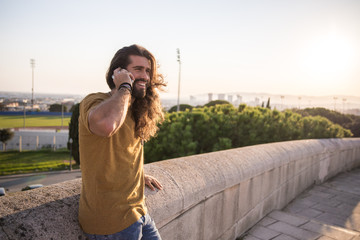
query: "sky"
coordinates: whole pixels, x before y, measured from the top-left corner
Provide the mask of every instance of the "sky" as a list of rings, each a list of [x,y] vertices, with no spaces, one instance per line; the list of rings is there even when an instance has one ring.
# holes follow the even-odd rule
[[[32,71],[29,59],[35,59],[34,78],[34,92],[39,93],[64,93],[85,95],[94,92],[105,92],[109,91],[105,78],[106,71],[114,54],[118,49],[135,43],[143,46],[155,55],[160,66],[160,70],[168,84],[165,97],[177,97],[179,76],[179,64],[177,60],[177,48],[180,48],[181,68],[181,83],[180,92],[182,97],[199,94],[243,92],[321,96],[330,95],[343,95],[360,96],[360,0],[298,0],[291,1],[281,0],[188,1],[155,0],[151,1],[70,0],[0,0],[0,91],[31,92],[32,84]]]

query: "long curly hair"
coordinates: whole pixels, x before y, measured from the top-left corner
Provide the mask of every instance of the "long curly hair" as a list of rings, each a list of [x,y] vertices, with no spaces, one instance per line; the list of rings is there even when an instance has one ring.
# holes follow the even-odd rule
[[[113,71],[118,67],[126,69],[131,62],[129,56],[132,55],[146,57],[150,62],[151,67],[150,78],[150,83],[146,90],[146,96],[143,98],[136,98],[131,106],[130,110],[135,121],[135,136],[140,138],[145,141],[148,141],[151,137],[155,135],[158,130],[158,123],[161,123],[164,119],[164,113],[163,113],[159,96],[158,90],[163,90],[166,84],[162,75],[157,72],[158,67],[155,58],[148,50],[141,46],[135,44],[130,46],[122,48],[116,52],[110,64],[110,66],[106,74],[107,83],[110,89],[114,89],[115,85],[112,78]]]

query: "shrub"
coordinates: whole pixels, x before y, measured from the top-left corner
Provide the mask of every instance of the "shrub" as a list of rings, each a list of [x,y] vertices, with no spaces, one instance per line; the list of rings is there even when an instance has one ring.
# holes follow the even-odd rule
[[[72,139],[73,141],[71,145],[71,149],[70,148],[70,144],[68,141],[68,149],[72,151],[71,152],[72,155],[75,161],[78,165],[80,165],[79,142],[79,132],[78,128],[79,122],[78,123],[79,113],[79,108],[80,104],[79,103],[74,105],[72,114],[71,119],[69,125],[69,140]]]
[[[6,151],[6,145],[7,141],[11,140],[14,135],[14,133],[9,129],[0,129],[0,140],[3,144],[3,150]]]

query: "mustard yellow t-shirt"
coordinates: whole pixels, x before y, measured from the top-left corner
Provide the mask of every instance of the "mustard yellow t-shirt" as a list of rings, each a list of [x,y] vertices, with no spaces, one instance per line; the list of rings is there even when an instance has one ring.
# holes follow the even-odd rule
[[[79,206],[79,222],[85,233],[105,235],[116,233],[128,227],[137,221],[141,216],[146,214],[144,191],[143,150],[140,138],[134,137],[135,123],[129,111],[124,122],[120,129],[112,136],[108,138],[95,135],[89,130],[88,119],[89,113],[91,109],[111,96],[107,93],[96,93],[91,94],[84,98],[80,105],[79,128],[79,138],[80,162],[82,174],[82,185]]]

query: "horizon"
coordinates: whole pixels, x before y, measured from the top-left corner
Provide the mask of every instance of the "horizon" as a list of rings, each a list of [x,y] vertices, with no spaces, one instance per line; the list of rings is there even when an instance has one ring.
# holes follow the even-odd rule
[[[206,96],[210,93],[216,95],[222,94],[229,95],[241,94],[252,95],[277,96],[279,96],[305,97],[323,98],[330,97],[344,97],[359,98],[360,100],[360,94],[359,96],[351,95],[345,95],[341,94],[333,95],[308,95],[304,94],[304,95],[289,94],[261,92],[210,92],[208,93],[200,93],[189,95],[182,95],[180,99],[185,98],[189,98],[192,96],[196,97],[197,96]],[[46,92],[34,92],[35,99],[37,94],[42,95],[50,95],[79,96],[85,97],[87,95],[92,93],[79,94],[81,93],[64,93],[56,92],[58,93]],[[0,90],[0,93],[17,94],[31,95],[33,93],[30,91],[6,91]],[[171,94],[164,92],[160,92],[160,98],[164,98],[161,95],[166,94],[165,98],[177,99],[177,95],[175,94]]]
[[[353,0],[335,1],[324,0],[314,1],[308,0],[291,2],[282,0],[250,2],[246,1],[231,1],[224,3],[216,1],[190,1],[174,2],[160,1],[156,3],[150,3],[146,1],[121,3],[113,0],[107,0],[99,2],[76,2],[68,0],[47,2],[42,0],[27,1],[23,0],[4,1],[0,0],[0,33],[2,37],[0,48],[0,77],[1,91],[20,92],[32,92],[32,71],[30,59],[35,59],[34,76],[34,93],[39,93],[84,95],[94,92],[107,92],[108,88],[105,79],[105,74],[112,57],[119,48],[135,43],[142,45],[154,54],[160,66],[160,70],[168,84],[166,95],[177,95],[178,90],[179,68],[176,49],[180,48],[181,60],[181,98],[197,94],[238,92],[259,93],[265,92],[274,95],[317,96],[349,96],[360,97],[360,1]],[[136,10],[135,18],[131,10]]]
[[[360,97],[339,95],[335,96],[310,96],[286,95],[262,93],[246,93],[223,93],[222,97],[214,93],[210,101],[208,94],[202,94],[190,96],[186,96],[180,99],[180,104],[187,104],[194,107],[201,106],[215,100],[224,100],[236,107],[241,104],[245,104],[252,107],[260,106],[267,103],[270,98],[270,104],[272,108],[282,111],[288,109],[324,108],[342,113],[360,115]],[[40,103],[44,103],[42,98],[48,98],[48,100],[52,101],[56,100],[56,103],[60,103],[65,99],[69,100],[73,99],[75,103],[79,103],[86,95],[72,94],[65,94],[39,93],[40,97],[35,95],[35,101],[40,100]],[[31,99],[31,92],[8,92],[0,91],[0,98],[9,99]],[[169,109],[177,105],[177,97],[166,97],[160,96],[163,109]]]

